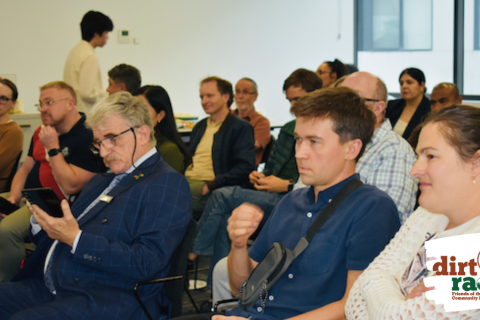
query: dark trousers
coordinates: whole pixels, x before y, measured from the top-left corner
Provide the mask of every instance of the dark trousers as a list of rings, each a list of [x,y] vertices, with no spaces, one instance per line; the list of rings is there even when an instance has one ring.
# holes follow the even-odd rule
[[[23,320],[57,319],[60,320],[66,318],[65,314],[59,312],[55,307],[54,296],[48,290],[43,279],[30,279],[18,282],[10,282],[0,283],[0,319]]]

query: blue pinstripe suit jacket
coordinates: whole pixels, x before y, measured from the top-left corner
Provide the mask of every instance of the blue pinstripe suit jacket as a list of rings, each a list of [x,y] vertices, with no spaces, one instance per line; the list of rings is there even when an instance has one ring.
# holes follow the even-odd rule
[[[57,244],[52,260],[53,279],[57,294],[54,303],[58,302],[58,309],[75,319],[140,319],[144,317],[131,290],[136,282],[167,276],[170,257],[180,242],[190,221],[192,200],[189,187],[185,178],[164,162],[158,152],[142,164],[140,168],[125,177],[108,194],[113,197],[109,203],[101,201],[88,212],[78,223],[82,232],[75,254],[70,253],[71,247],[62,243]],[[53,241],[42,231],[36,238],[37,249],[15,280],[19,280],[30,277],[43,277],[43,268],[46,255]],[[114,177],[97,174],[84,188],[78,199],[72,206],[72,214],[77,217],[109,184]],[[169,303],[162,293],[161,286],[146,286],[141,294],[158,316],[168,310]]]

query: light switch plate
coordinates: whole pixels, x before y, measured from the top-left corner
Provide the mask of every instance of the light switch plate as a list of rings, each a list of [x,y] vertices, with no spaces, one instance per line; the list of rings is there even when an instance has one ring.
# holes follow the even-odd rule
[[[129,30],[128,30],[122,29],[124,30],[118,30],[118,39],[119,43],[130,43],[130,34]]]

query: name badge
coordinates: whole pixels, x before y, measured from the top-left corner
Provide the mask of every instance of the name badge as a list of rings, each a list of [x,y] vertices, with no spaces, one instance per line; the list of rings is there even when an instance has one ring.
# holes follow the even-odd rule
[[[107,202],[105,203],[110,203],[110,201],[114,198],[111,196],[107,195],[103,195],[100,197],[100,201]]]

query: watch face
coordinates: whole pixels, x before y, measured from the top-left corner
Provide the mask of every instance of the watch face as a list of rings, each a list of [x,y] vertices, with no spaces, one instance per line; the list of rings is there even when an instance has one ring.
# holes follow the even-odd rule
[[[51,158],[52,157],[58,154],[59,152],[60,154],[60,149],[52,149],[48,151],[48,154]]]

